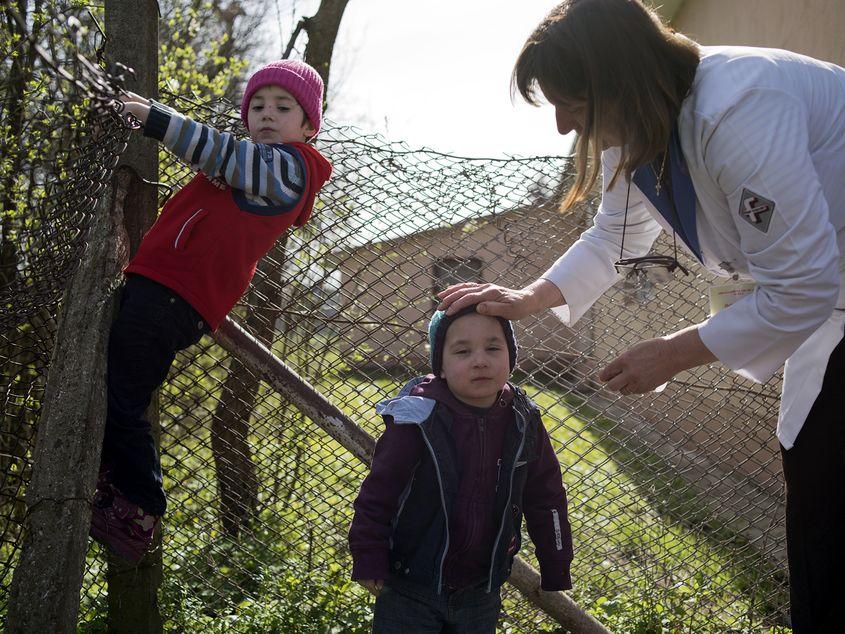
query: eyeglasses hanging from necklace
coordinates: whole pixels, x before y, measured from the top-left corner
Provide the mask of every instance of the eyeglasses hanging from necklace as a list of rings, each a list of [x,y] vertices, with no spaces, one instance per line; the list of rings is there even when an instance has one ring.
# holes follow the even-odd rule
[[[674,256],[655,254],[651,254],[644,256],[632,258],[624,258],[624,246],[630,197],[631,180],[629,180],[626,197],[622,238],[619,258],[614,265],[616,271],[621,275],[625,276],[626,286],[640,286],[647,282],[651,284],[665,283],[673,279],[675,270],[680,270],[685,276],[689,275],[688,270],[677,260],[677,240],[675,230],[672,231]],[[655,196],[660,196],[661,187],[665,186],[668,200],[671,208],[677,219],[677,211],[672,194],[670,178],[666,168],[669,153],[668,149],[660,154],[659,168],[655,170],[655,160],[648,164],[655,175]]]

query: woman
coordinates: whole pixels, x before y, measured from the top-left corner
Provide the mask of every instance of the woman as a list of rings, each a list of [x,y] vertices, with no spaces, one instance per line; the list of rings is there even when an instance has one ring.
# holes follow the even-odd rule
[[[696,326],[633,346],[602,369],[598,377],[611,389],[626,394],[649,392],[682,370],[719,360],[744,377],[763,382],[787,362],[778,429],[787,486],[787,537],[794,632],[821,632],[833,627],[835,599],[845,599],[843,528],[845,517],[845,400],[840,386],[845,375],[845,286],[842,282],[845,247],[845,69],[784,51],[735,47],[703,47],[668,29],[637,0],[568,0],[555,8],[526,42],[514,68],[513,85],[529,102],[538,103],[538,90],[554,107],[559,133],[578,132],[575,160],[578,174],[561,207],[565,209],[584,199],[602,171],[602,200],[593,224],[540,278],[521,290],[486,284],[459,284],[439,294],[449,314],[480,301],[478,312],[516,319],[552,308],[565,323],[572,324],[623,274],[644,276],[678,267],[672,256],[645,256],[662,229],[669,232],[708,270],[730,278],[746,296]]]

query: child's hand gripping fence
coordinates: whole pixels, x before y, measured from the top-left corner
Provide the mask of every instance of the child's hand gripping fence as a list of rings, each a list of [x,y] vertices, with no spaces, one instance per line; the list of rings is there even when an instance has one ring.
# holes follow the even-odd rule
[[[680,375],[663,393],[623,398],[602,391],[594,372],[628,345],[702,320],[707,280],[701,275],[657,287],[617,285],[571,330],[547,315],[517,323],[520,358],[518,380],[542,407],[567,486],[575,548],[573,599],[613,630],[721,632],[776,627],[786,622],[787,607],[780,470],[773,430],[777,407],[777,381],[761,387],[745,382],[716,365]],[[536,278],[589,225],[594,203],[562,216],[553,203],[573,174],[563,158],[466,159],[428,150],[415,150],[345,126],[327,125],[318,143],[336,168],[308,226],[292,233],[264,258],[250,290],[231,317],[372,437],[381,429],[372,407],[426,367],[425,325],[436,303],[432,293],[458,280],[485,280],[518,287]],[[350,561],[345,542],[354,498],[367,469],[358,455],[317,424],[242,357],[208,339],[180,356],[161,395],[162,458],[169,501],[162,547],[164,581],[158,596],[163,616],[176,630],[199,631],[220,627],[232,631],[368,631],[370,597],[348,580]],[[25,507],[22,495],[33,474],[32,450],[56,337],[61,295],[83,255],[96,201],[126,137],[112,113],[88,114],[80,86],[34,56],[32,65],[39,82],[25,93],[26,124],[15,129],[14,108],[3,109],[3,208],[0,361],[3,365],[0,510],[2,609],[6,612],[11,574],[18,561]],[[102,550],[90,547],[79,616],[81,623],[105,622],[107,609]],[[526,632],[555,629],[554,620],[506,586],[502,631]],[[239,125],[231,104],[166,96],[163,100],[224,130]],[[162,153],[161,180],[175,187],[190,176],[188,168]],[[76,80],[86,72],[70,65],[61,67]],[[5,72],[16,47],[3,48]],[[534,561],[527,535],[522,557]],[[3,81],[11,88],[14,74],[4,72]]]

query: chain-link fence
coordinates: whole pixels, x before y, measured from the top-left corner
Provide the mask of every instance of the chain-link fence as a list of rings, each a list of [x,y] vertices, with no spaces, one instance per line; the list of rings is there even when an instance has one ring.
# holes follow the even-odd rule
[[[631,344],[703,320],[708,279],[700,273],[659,287],[619,283],[573,328],[565,328],[550,314],[517,323],[520,357],[516,379],[541,406],[566,483],[575,549],[572,598],[617,632],[757,632],[786,627],[787,613],[781,476],[774,432],[778,394],[777,380],[758,387],[714,366],[683,373],[661,393],[622,398],[602,390],[594,371]],[[251,288],[231,316],[374,437],[382,427],[372,407],[427,367],[425,327],[435,305],[433,291],[460,280],[483,280],[518,286],[533,280],[589,226],[595,201],[563,216],[554,204],[572,176],[570,163],[561,158],[467,159],[414,148],[329,122],[317,143],[335,167],[308,225],[287,235],[261,263]],[[160,395],[162,460],[169,505],[163,530],[160,608],[168,631],[352,632],[368,630],[370,597],[348,580],[351,561],[345,542],[354,500],[367,466],[208,337],[180,355]],[[63,290],[82,253],[94,205],[126,140],[114,117],[93,107],[92,96],[113,94],[113,88],[85,78],[91,69],[69,56],[53,69],[35,54],[19,67],[31,75],[16,93],[16,64],[29,45],[15,39],[3,44],[3,190],[0,362],[3,366],[0,443],[0,610],[5,614],[26,509],[22,497],[32,469],[31,454]],[[92,543],[88,557],[79,618],[82,631],[104,630],[109,609],[102,548]],[[506,585],[502,632],[554,631],[556,624]],[[204,103],[165,94],[164,102],[224,130],[240,125],[231,103]],[[190,177],[189,169],[162,151],[162,201]]]

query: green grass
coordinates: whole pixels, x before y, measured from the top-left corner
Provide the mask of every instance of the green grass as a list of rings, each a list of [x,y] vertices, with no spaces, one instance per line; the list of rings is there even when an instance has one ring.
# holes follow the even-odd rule
[[[773,578],[776,572],[762,562],[742,537],[731,533],[717,522],[714,515],[692,495],[690,485],[666,469],[655,456],[634,452],[613,436],[614,424],[587,408],[582,400],[551,390],[540,391],[528,385],[527,390],[546,413],[545,420],[556,446],[569,496],[571,522],[576,549],[573,597],[616,632],[776,632],[780,629],[767,623],[777,618],[778,593],[783,591]]]
[[[167,632],[369,632],[371,598],[349,579],[350,558],[346,548],[346,531],[352,516],[352,502],[367,468],[263,385],[251,422],[250,444],[259,482],[259,511],[237,539],[221,534],[208,417],[216,402],[211,380],[219,383],[226,370],[202,358],[168,386],[163,400],[180,422],[165,421],[164,464],[169,503],[164,539],[164,580],[159,597]],[[525,386],[542,409],[563,469],[576,551],[572,597],[615,632],[641,634],[672,632],[776,632],[777,602],[772,599],[778,588],[771,570],[757,559],[741,538],[713,521],[709,510],[698,506],[685,483],[660,469],[656,458],[631,452],[612,435],[613,426],[567,394]],[[398,390],[405,380],[326,373],[317,387],[375,436],[382,425],[373,412],[373,404]],[[91,547],[81,609],[80,632],[105,632],[105,569],[98,546]],[[505,594],[506,617],[501,632],[552,631],[556,627],[510,589]],[[521,555],[534,564],[533,548],[527,538]]]

